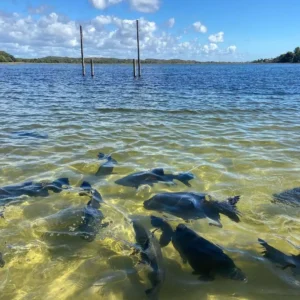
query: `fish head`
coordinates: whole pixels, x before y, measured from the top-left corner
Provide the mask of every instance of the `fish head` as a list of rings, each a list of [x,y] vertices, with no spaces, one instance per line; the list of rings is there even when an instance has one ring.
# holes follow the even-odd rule
[[[161,228],[164,224],[164,220],[161,218],[151,215],[150,220],[151,218],[151,225],[157,228]]]
[[[135,234],[135,238],[137,243],[142,249],[142,250],[146,250],[149,246],[149,236],[150,234],[141,223],[137,220],[132,220],[132,223]]]
[[[233,268],[231,272],[229,274],[229,278],[233,280],[242,281],[246,282],[247,280],[247,278],[245,274],[240,268],[236,267],[234,268]]]
[[[160,201],[157,201],[157,198],[155,196],[153,197],[148,200],[144,201],[144,205],[143,203],[145,209],[150,210],[158,210],[163,209],[164,205],[165,204]]]
[[[186,245],[190,243],[190,242],[194,242],[194,241],[197,236],[197,235],[193,230],[189,229],[186,225],[182,224],[179,224],[176,228],[174,234],[175,239],[181,243]]]

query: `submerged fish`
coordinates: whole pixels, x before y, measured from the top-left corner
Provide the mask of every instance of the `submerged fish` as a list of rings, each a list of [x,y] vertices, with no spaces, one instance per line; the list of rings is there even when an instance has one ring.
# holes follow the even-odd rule
[[[171,241],[174,233],[172,228],[166,221],[161,218],[155,216],[151,216],[151,223],[153,227],[157,227],[156,228],[161,230],[162,232],[159,242],[161,247],[164,247],[168,245]]]
[[[81,186],[84,192],[80,193],[80,195],[89,195],[90,199],[84,209],[82,217],[82,221],[75,231],[81,232],[81,237],[86,240],[90,242],[94,240],[96,236],[100,229],[100,228],[107,227],[110,223],[102,223],[104,216],[100,209],[101,203],[105,203],[104,202],[99,192],[91,187],[91,185],[87,182],[83,182]]]
[[[239,213],[236,207],[236,205],[240,198],[240,196],[231,197],[223,201],[212,200],[209,195],[200,193],[184,192],[178,192],[176,193],[161,193],[154,196],[148,200],[144,201],[144,208],[150,210],[155,210],[161,212],[166,212],[186,220],[208,218],[211,225],[222,227],[220,220],[220,214],[226,215],[230,219],[235,222],[240,222]]]
[[[296,207],[300,207],[300,187],[296,187],[296,188],[288,190],[286,190],[280,193],[276,194],[273,195],[273,202],[278,202]]]
[[[20,137],[29,137],[42,139],[46,139],[48,138],[48,134],[44,133],[35,132],[31,131],[15,131],[17,132],[12,132],[12,134],[13,134]]]
[[[5,260],[4,262],[2,254],[0,251],[0,268],[3,268],[5,265]]]
[[[163,262],[163,258],[160,246],[154,235],[147,230],[139,221],[134,220],[132,221],[135,234],[136,244],[140,247],[141,262],[150,265],[151,271],[148,276],[149,280],[153,286],[145,291],[146,295],[151,299],[158,299],[159,292],[165,278],[165,272]]]
[[[26,195],[32,197],[45,197],[49,196],[49,191],[56,193],[60,192],[68,186],[69,186],[69,182],[68,178],[60,178],[52,182],[37,182],[29,181],[18,184],[6,186],[0,188],[0,205],[4,205],[12,201],[21,196]]]
[[[283,269],[290,268],[292,269],[294,275],[299,274],[300,274],[300,254],[298,255],[288,255],[269,245],[268,243],[261,239],[258,239],[259,243],[264,247],[263,256],[268,259],[272,262],[278,265]]]
[[[115,181],[116,184],[122,185],[124,186],[137,188],[141,185],[148,185],[153,186],[154,183],[162,182],[169,183],[173,183],[173,179],[177,180],[190,187],[191,186],[189,182],[191,180],[195,178],[193,174],[186,172],[187,173],[171,174],[165,174],[163,169],[161,168],[158,168],[147,171],[144,171],[131,174],[124,177]]]
[[[82,244],[75,241],[80,237],[84,240],[90,242],[94,241],[100,229],[109,225],[109,223],[104,223],[103,220],[105,218],[100,208],[102,203],[104,202],[100,194],[97,190],[92,188],[88,182],[82,182],[80,196],[88,196],[89,200],[85,206],[68,207],[52,215],[48,216],[44,219],[48,224],[50,226],[51,230],[44,233],[44,238],[48,239],[52,244],[63,243],[67,247],[73,247]]]
[[[105,161],[102,165],[101,164],[97,171],[95,175],[98,176],[105,176],[109,175],[113,173],[113,169],[117,162],[115,159],[113,159],[111,155],[106,155],[102,153],[99,153],[98,156],[99,159],[102,160],[106,159],[106,163]]]
[[[183,224],[179,224],[176,229],[173,235],[172,240],[173,245],[182,258],[184,263],[188,262],[194,271],[193,274],[200,275],[199,279],[204,280],[214,280],[215,276],[217,275],[235,280],[245,281],[247,276],[234,264],[233,260],[222,251],[222,249],[197,234]]]

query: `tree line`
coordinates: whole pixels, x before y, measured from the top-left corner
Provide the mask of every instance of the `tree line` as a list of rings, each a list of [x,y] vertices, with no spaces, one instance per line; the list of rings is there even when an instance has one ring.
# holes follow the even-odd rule
[[[64,57],[54,56],[49,56],[41,58],[16,58],[12,55],[4,51],[0,51],[0,63],[20,62],[27,63],[72,63],[76,64],[77,63],[81,63],[81,58]],[[172,64],[197,64],[201,62],[193,60],[189,60],[171,59],[167,60],[161,59],[146,59],[141,62],[145,64],[159,64],[163,63]],[[94,63],[103,64],[131,64],[133,59],[125,59],[113,58],[93,57]],[[89,58],[85,58],[85,62],[89,64],[91,57]]]
[[[284,54],[279,55],[279,56],[272,59],[259,59],[252,62],[255,63],[300,63],[300,47],[296,47],[294,50],[294,52],[290,51],[289,51]]]

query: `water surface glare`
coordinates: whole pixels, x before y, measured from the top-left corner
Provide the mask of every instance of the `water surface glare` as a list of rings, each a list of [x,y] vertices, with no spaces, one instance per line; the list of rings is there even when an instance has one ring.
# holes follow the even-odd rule
[[[145,210],[142,202],[161,191],[188,191],[205,192],[220,200],[236,195],[242,195],[238,207],[242,214],[240,223],[235,223],[223,216],[221,220],[224,228],[210,227],[205,219],[186,224],[205,238],[221,246],[248,277],[247,283],[217,278],[211,282],[201,282],[193,275],[190,266],[182,263],[179,255],[171,244],[163,249],[166,269],[166,279],[160,293],[160,299],[299,299],[300,278],[292,275],[289,269],[283,271],[264,259],[257,239],[262,238],[285,253],[300,254],[290,243],[300,246],[300,208],[271,203],[273,193],[300,186],[300,102],[299,65],[175,65],[143,66],[143,78],[133,80],[131,65],[95,65],[95,79],[88,76],[82,79],[80,65],[0,65],[0,187],[28,180],[52,180],[62,177],[68,177],[73,188],[58,194],[51,193],[49,197],[23,198],[21,202],[6,207],[4,219],[0,217],[0,248],[6,264],[0,271],[0,299],[145,299],[144,290],[150,286],[147,280],[147,267],[138,264],[138,258],[131,255],[134,233],[122,214],[144,216],[143,223],[151,230],[147,216],[160,214]],[[88,199],[77,194],[82,180],[88,180],[101,194],[107,204],[101,208],[106,220],[113,223],[101,230],[94,241],[90,243],[72,236],[75,212],[83,208]],[[130,173],[149,169],[162,166],[168,172],[192,171],[196,177],[189,188],[179,182],[174,186],[158,184],[151,188],[134,189],[115,185],[114,181]],[[94,177],[100,163],[97,159],[98,152],[111,153],[118,162],[113,174],[105,178]],[[43,138],[18,136],[13,132],[39,132]],[[174,227],[183,221],[172,217],[170,223]]]

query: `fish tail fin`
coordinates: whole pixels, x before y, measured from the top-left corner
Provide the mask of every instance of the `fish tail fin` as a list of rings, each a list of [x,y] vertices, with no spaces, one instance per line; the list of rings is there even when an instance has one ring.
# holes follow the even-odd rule
[[[269,244],[262,239],[258,238],[258,242],[263,246],[267,245]]]
[[[115,164],[119,164],[118,163],[115,159],[113,159],[111,154],[106,154],[99,152],[97,156],[99,160],[103,160],[105,159]]]
[[[258,243],[259,241],[260,245],[264,247],[264,248],[263,252],[262,252],[265,257],[270,257],[268,256],[272,255],[272,249],[275,249],[267,243],[267,242],[262,239],[258,238]]]
[[[192,173],[186,172],[182,173],[180,173],[174,176],[174,180],[175,179],[181,182],[186,185],[186,186],[191,187],[191,184],[188,182],[191,180],[195,178],[195,177]]]
[[[225,215],[233,221],[235,222],[239,222],[240,220],[239,216],[240,214],[240,213],[237,208],[236,205],[240,199],[240,196],[235,196],[227,198],[225,201],[213,201],[214,205],[218,208],[219,212]]]
[[[236,205],[239,201],[240,199],[240,195],[236,196],[235,196],[227,198],[228,203],[229,203],[231,206],[236,207]]]
[[[259,238],[258,241],[264,248],[262,252],[263,256],[266,258],[270,259],[271,261],[278,262],[279,259],[280,263],[278,264],[282,265],[283,269],[290,266],[291,264],[288,262],[287,255],[268,244],[267,242]]]
[[[103,153],[99,152],[97,156],[99,160],[100,159],[101,161],[101,159],[105,159],[109,156]]]

